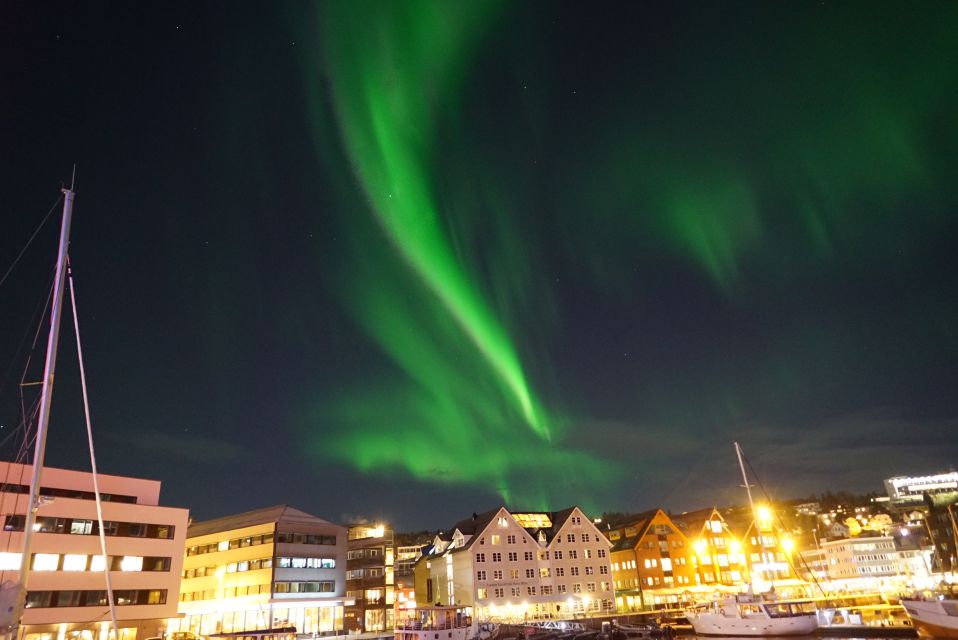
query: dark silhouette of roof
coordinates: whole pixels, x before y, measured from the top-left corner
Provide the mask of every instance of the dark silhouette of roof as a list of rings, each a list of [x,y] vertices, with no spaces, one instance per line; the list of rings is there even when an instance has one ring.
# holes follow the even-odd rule
[[[187,538],[194,537],[274,522],[279,523],[293,523],[303,525],[324,525],[337,527],[345,530],[345,528],[287,505],[282,504],[255,510],[231,515],[192,524],[188,527]]]

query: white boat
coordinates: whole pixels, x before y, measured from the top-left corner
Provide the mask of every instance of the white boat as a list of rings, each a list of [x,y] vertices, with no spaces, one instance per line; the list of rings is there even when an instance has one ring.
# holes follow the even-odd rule
[[[901,602],[921,638],[958,638],[958,600],[954,599],[939,598],[937,599],[903,599]]]
[[[697,635],[755,637],[772,636],[805,635],[814,634],[818,625],[813,603],[809,601],[789,601],[767,600],[760,596],[740,595],[729,599],[700,606],[686,611],[686,615]]]
[[[479,636],[478,626],[474,627],[471,616],[467,614],[466,609],[462,607],[435,605],[402,610],[399,618],[395,621],[394,630],[395,640],[471,640]]]

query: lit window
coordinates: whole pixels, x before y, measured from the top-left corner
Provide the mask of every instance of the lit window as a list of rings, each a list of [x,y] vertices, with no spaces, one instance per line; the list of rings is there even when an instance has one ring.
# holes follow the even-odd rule
[[[65,554],[63,562],[63,571],[85,571],[87,564],[87,555],[71,554]]]
[[[9,570],[15,570],[19,571],[21,562],[22,555],[21,553],[3,552],[0,555],[0,570],[6,571]]]
[[[35,571],[56,571],[59,564],[59,554],[54,554],[38,553],[34,555],[32,569]]]
[[[93,555],[91,561],[91,565],[90,570],[96,572],[103,572],[106,566],[103,555]]]
[[[143,558],[138,556],[124,556],[120,565],[121,571],[129,572],[142,571]]]
[[[228,540],[224,540],[219,542],[217,547],[218,551],[225,551],[229,549],[229,542]]]

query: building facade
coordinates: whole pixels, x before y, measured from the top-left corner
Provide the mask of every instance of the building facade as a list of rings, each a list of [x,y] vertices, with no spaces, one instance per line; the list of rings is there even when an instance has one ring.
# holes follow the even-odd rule
[[[182,617],[169,620],[169,631],[190,631],[204,637],[211,634],[276,629],[292,629],[301,634],[328,634],[342,631],[344,607],[346,603],[346,573],[347,529],[285,505],[268,508],[193,524],[188,529],[179,608]]]
[[[894,591],[927,587],[931,576],[929,559],[931,549],[903,546],[892,536],[861,536],[820,542],[818,548],[801,552],[803,564],[809,567],[818,581],[826,581],[830,590],[879,590]]]
[[[175,615],[188,519],[187,509],[159,506],[160,482],[98,473],[106,543],[106,558],[101,549],[92,474],[48,467],[41,470],[41,501],[36,512],[26,604],[20,631],[24,640],[106,640],[110,619],[105,572],[109,570],[120,640],[133,640],[158,635],[165,627],[166,618]],[[3,522],[2,549],[0,553],[0,583],[19,583],[25,518],[33,467],[0,461],[0,516]]]
[[[930,498],[929,512],[925,518],[926,530],[930,544],[934,547],[933,564],[936,571],[955,574],[958,570],[958,498],[948,495]]]
[[[955,494],[958,498],[958,471],[921,476],[897,476],[885,480],[884,485],[892,506],[900,509],[912,506],[922,506],[925,495],[935,496],[943,494]]]
[[[695,552],[687,537],[677,527],[663,510],[657,509],[624,519],[608,528],[605,532],[611,543],[611,563],[617,610],[623,612],[681,607],[691,603],[690,595],[700,583]]]
[[[610,543],[577,506],[557,512],[509,512],[505,507],[477,514],[454,525],[450,533],[437,536],[433,544],[416,565],[416,597],[419,604],[452,604],[470,608],[474,619],[511,622],[614,612],[614,595],[611,572]]]
[[[724,518],[716,508],[709,508],[672,517],[673,522],[679,527],[691,543],[695,552],[699,583],[714,590],[735,591],[749,581],[748,562],[741,543],[729,528]]]
[[[346,570],[347,599],[353,603],[345,606],[345,628],[347,632],[378,632],[393,629],[395,597],[395,576],[394,571],[395,557],[394,534],[393,529],[386,525],[359,524],[348,527]]]

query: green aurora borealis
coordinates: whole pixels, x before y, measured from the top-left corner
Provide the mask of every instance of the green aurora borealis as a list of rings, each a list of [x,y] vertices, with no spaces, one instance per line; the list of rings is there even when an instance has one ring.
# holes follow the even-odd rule
[[[439,2],[328,2],[311,28],[317,44],[304,64],[310,81],[316,146],[336,180],[344,240],[337,289],[356,321],[391,363],[338,396],[324,395],[310,407],[310,424],[320,424],[310,444],[319,457],[376,475],[404,471],[423,482],[496,489],[508,503],[542,508],[577,501],[589,504],[597,489],[619,485],[639,464],[656,469],[663,434],[690,433],[685,443],[787,414],[800,422],[808,396],[837,381],[864,312],[806,321],[788,315],[803,304],[790,295],[830,282],[899,279],[921,262],[928,243],[955,229],[958,66],[958,5],[927,3],[902,17],[894,5],[749,4],[728,9],[680,4],[671,9],[604,4],[604,12],[539,3]],[[589,382],[566,370],[570,325],[584,310],[569,311],[573,296],[614,315],[639,319],[654,300],[641,297],[663,271],[661,264],[680,274],[677,281],[724,318],[762,317],[761,304],[780,305],[787,338],[756,336],[756,346],[744,346],[743,337],[705,346],[684,363],[640,350],[634,378],[615,382],[626,395],[603,406]],[[945,282],[902,302],[914,311],[869,331],[881,341],[917,321],[954,358],[956,308]],[[608,420],[635,424],[618,445],[595,446],[588,427]],[[644,341],[667,342],[689,329],[664,322]],[[635,342],[616,320],[607,339]],[[633,34],[624,25],[649,21]],[[695,347],[694,336],[676,355]]]
[[[958,2],[763,1],[325,0],[305,3],[168,3],[161,12],[141,3],[10,3],[0,27],[6,74],[0,271],[15,259],[77,162],[77,206],[71,242],[101,468],[106,473],[162,480],[164,504],[187,506],[197,521],[283,502],[338,523],[382,518],[404,531],[442,526],[505,501],[517,509],[581,506],[589,512],[693,509],[743,502],[731,441],[741,442],[759,477],[779,499],[837,490],[882,491],[882,478],[947,470],[958,454]],[[42,303],[58,230],[48,221],[0,291],[1,427],[17,423],[16,380]],[[52,466],[84,469],[82,407],[69,342],[62,341],[48,460]]]

